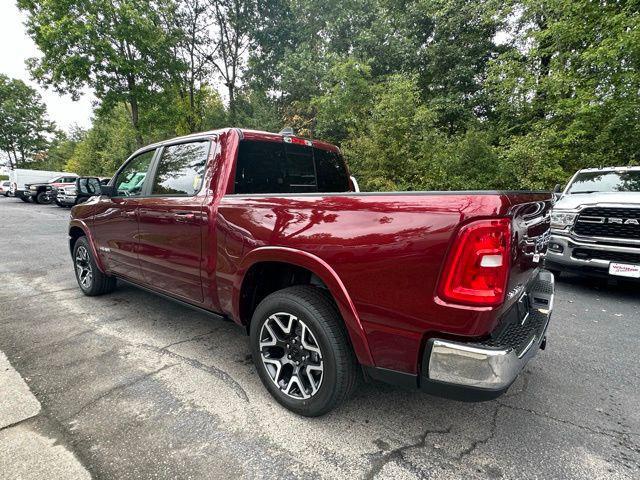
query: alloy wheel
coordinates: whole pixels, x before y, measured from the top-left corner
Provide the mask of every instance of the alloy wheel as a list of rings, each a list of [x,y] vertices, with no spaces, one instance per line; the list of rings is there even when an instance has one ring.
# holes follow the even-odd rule
[[[89,255],[87,249],[83,246],[79,246],[76,252],[75,260],[75,264],[77,273],[78,280],[82,286],[85,290],[90,288],[92,283],[93,275],[92,268],[91,264],[89,260]]]
[[[280,312],[269,316],[262,326],[260,333],[259,347],[262,362],[272,381],[283,394],[295,399],[307,399],[316,394],[322,384],[324,363],[321,350],[314,334],[307,324],[294,315],[286,312]]]

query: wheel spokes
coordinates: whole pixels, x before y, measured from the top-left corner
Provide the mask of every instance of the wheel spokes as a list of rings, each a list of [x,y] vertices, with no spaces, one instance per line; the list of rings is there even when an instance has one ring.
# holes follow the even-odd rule
[[[268,316],[261,329],[259,340],[260,355],[267,373],[276,386],[287,396],[298,399],[307,399],[316,393],[321,385],[323,377],[323,365],[321,349],[313,333],[306,323],[290,313],[280,312]]]
[[[292,387],[296,387],[300,394],[303,399],[307,399],[310,395],[306,391],[298,375],[292,375],[286,388],[283,392],[288,395],[293,396],[293,392],[291,392]]]
[[[273,359],[266,357],[262,353],[262,359],[266,366],[268,365],[273,368],[267,368],[267,372],[268,371],[273,381],[279,386],[280,379],[280,375],[282,370],[282,362],[278,359]]]
[[[307,350],[320,354],[320,350],[319,347],[308,342],[307,338],[307,334],[309,333],[308,327],[303,323],[301,323],[302,328],[301,337],[301,342],[304,348]],[[315,343],[315,339],[313,339],[314,344]]]
[[[307,378],[311,387],[311,395],[315,394],[319,388],[323,373],[323,369],[322,365],[316,366],[308,365],[305,370]],[[319,372],[319,377],[318,381],[314,378],[313,371]]]
[[[92,268],[89,259],[87,250],[82,246],[77,249],[75,260],[77,276],[80,283],[82,287],[87,288],[91,287],[92,275]]]

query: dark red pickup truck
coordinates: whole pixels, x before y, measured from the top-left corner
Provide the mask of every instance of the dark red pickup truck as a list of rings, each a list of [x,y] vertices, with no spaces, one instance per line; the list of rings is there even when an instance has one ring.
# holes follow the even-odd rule
[[[549,239],[551,194],[535,192],[439,192],[357,193],[338,149],[326,143],[297,137],[231,128],[178,138],[140,149],[126,161],[100,195],[73,208],[69,231],[71,252],[80,289],[89,296],[111,292],[118,278],[234,321],[248,331],[255,365],[266,388],[283,406],[308,417],[325,413],[349,396],[359,378],[380,380],[464,400],[493,399],[507,389],[530,358],[543,346],[553,303],[553,276],[539,267]]]

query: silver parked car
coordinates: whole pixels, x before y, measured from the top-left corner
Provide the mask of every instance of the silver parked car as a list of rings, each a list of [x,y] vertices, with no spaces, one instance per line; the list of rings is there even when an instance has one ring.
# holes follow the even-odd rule
[[[551,227],[551,238],[544,266],[558,275],[563,271],[569,271],[606,276],[640,279],[640,167],[608,167],[596,169],[584,169],[577,172],[569,182],[556,203],[552,212]]]
[[[7,197],[10,196],[11,192],[10,185],[11,185],[10,181],[6,180],[2,181],[0,181],[0,195]]]

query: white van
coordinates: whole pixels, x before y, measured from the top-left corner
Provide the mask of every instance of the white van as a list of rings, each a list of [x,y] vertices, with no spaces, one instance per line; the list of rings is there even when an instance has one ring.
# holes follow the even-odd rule
[[[26,202],[28,202],[30,198],[29,192],[25,185],[47,183],[58,177],[64,176],[77,177],[77,175],[73,173],[52,171],[36,170],[22,169],[14,169],[9,171],[9,179],[11,183],[11,194]]]

